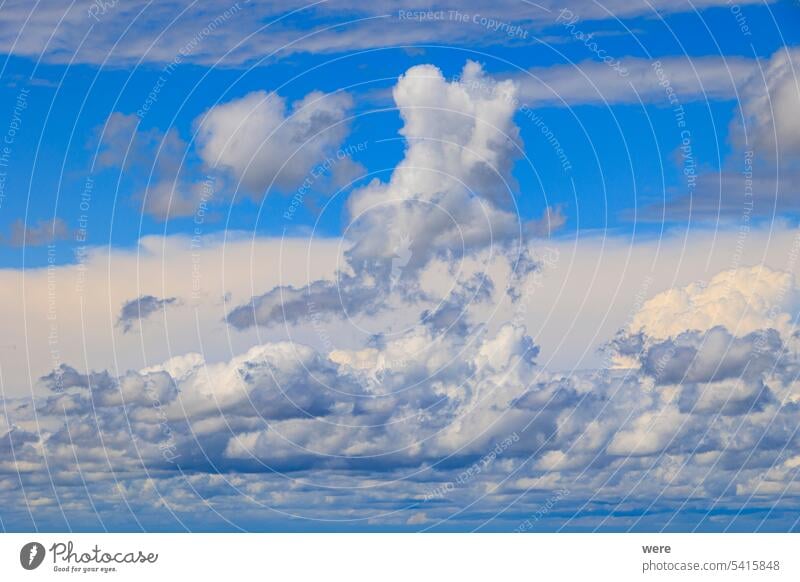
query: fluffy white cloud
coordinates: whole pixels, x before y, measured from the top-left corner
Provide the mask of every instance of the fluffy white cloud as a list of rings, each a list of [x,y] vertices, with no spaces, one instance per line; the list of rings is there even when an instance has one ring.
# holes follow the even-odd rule
[[[762,329],[776,328],[787,340],[791,335],[793,317],[798,305],[798,298],[794,275],[788,272],[776,270],[763,266],[756,266],[728,270],[716,274],[707,282],[699,282],[666,290],[646,301],[631,322],[629,328],[632,333],[642,332],[651,338],[664,339],[676,336],[686,330],[705,331],[717,326],[723,326],[739,337]]]
[[[316,190],[335,188],[337,184],[355,179],[361,168],[352,158],[352,151],[336,150],[350,130],[345,118],[352,105],[352,98],[344,92],[328,94],[314,91],[292,104],[289,110],[283,98],[274,93],[255,91],[241,98],[214,106],[195,120],[196,148],[191,149],[173,126],[164,132],[156,128],[140,129],[141,119],[135,114],[112,113],[103,126],[97,129],[99,146],[97,160],[99,168],[114,167],[132,176],[143,211],[162,220],[205,213],[207,205],[218,201],[224,185],[222,178],[228,175],[234,179],[227,189],[242,187],[247,194],[259,200],[270,189],[286,192],[294,191],[305,184],[313,184]],[[199,165],[198,159],[207,165],[211,175],[200,181],[189,179],[190,170]]]
[[[469,257],[506,255],[521,277],[537,267],[527,254],[526,238],[531,235],[549,234],[565,222],[560,210],[547,209],[545,218],[526,222],[519,217],[514,199],[516,185],[512,173],[513,164],[521,154],[519,131],[513,119],[518,103],[514,81],[497,81],[487,76],[479,63],[468,61],[458,79],[447,80],[435,65],[414,66],[399,78],[392,94],[404,124],[400,131],[407,145],[404,155],[386,183],[376,178],[348,196],[347,259],[335,281],[316,281],[301,289],[281,287],[259,296],[233,310],[227,320],[237,328],[297,321],[298,315],[313,310],[321,317],[349,317],[363,312],[373,313],[394,294],[414,304],[420,301],[419,273],[436,259],[442,259],[454,275],[460,268],[455,263]],[[454,321],[450,315],[461,311],[465,291],[472,287],[475,295],[484,296],[492,284],[473,286],[468,275],[457,280],[450,298],[439,296],[423,317],[435,319],[446,326]],[[220,126],[236,125],[228,120]]]
[[[511,81],[496,82],[485,75],[479,63],[468,62],[457,81],[447,81],[439,69],[430,65],[415,66],[399,78],[392,94],[404,124],[400,132],[407,144],[404,158],[393,171],[388,184],[377,180],[352,193],[348,199],[353,245],[348,253],[353,263],[393,257],[402,240],[410,240],[411,255],[406,267],[410,270],[423,266],[438,253],[448,251],[457,256],[494,243],[498,245],[521,234],[522,226],[513,205],[514,182],[510,168],[521,153],[518,129],[513,120],[516,107],[516,85]]]
[[[345,92],[326,94],[315,90],[288,107],[285,99],[275,93],[255,91],[240,98],[214,106],[196,120],[199,155],[208,166],[227,169],[255,198],[262,198],[269,189],[285,190],[297,189],[311,175],[312,169],[323,166],[327,159],[336,155],[336,150],[349,131],[346,116],[352,105],[352,98]],[[346,157],[338,160],[331,171],[338,176],[350,177],[354,163]]]
[[[309,347],[290,342],[262,344],[227,362],[207,363],[199,354],[190,354],[117,377],[107,371],[82,374],[65,364],[40,381],[51,394],[33,399],[38,418],[27,401],[13,403],[13,422],[38,434],[38,440],[26,433],[17,452],[18,459],[32,463],[95,465],[107,462],[113,471],[168,469],[165,460],[185,470],[202,463],[209,472],[214,467],[273,467],[382,465],[389,460],[407,466],[446,454],[466,455],[489,445],[523,420],[502,418],[511,403],[524,389],[525,378],[531,375],[536,350],[522,328],[503,327],[494,338],[436,338],[425,328],[416,329],[389,343],[369,369],[351,366],[361,355],[340,351],[330,359]]]

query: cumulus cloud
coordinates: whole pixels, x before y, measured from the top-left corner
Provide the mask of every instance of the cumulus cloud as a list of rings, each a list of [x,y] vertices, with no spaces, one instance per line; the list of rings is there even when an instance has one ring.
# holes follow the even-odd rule
[[[642,332],[650,338],[663,339],[674,337],[686,330],[707,330],[722,325],[738,337],[774,327],[786,338],[791,336],[793,315],[799,303],[793,274],[763,266],[737,268],[717,273],[708,282],[698,282],[666,290],[646,301],[635,315],[629,327],[631,333]]]
[[[126,302],[121,307],[119,316],[117,320],[117,325],[121,327],[124,333],[131,331],[137,322],[141,322],[146,319],[152,314],[164,309],[168,306],[178,302],[178,298],[174,297],[164,298],[158,298],[151,295],[144,295]]]
[[[317,190],[334,188],[357,177],[362,168],[352,159],[352,153],[366,146],[338,149],[349,132],[346,116],[352,105],[352,97],[342,92],[329,94],[313,91],[288,107],[285,100],[276,94],[256,91],[241,98],[214,106],[195,120],[195,148],[190,147],[173,126],[165,131],[157,128],[143,129],[138,115],[115,112],[96,130],[98,145],[97,161],[100,168],[117,168],[133,176],[142,211],[162,220],[205,212],[208,205],[218,201],[219,193],[225,189],[224,176],[232,177],[231,189],[241,185],[248,194],[259,200],[270,188],[289,193],[305,184]],[[210,173],[201,180],[188,177],[198,165],[204,162]]]
[[[354,243],[348,254],[354,263],[392,257],[401,238],[406,237],[414,241],[414,252],[408,265],[411,269],[422,266],[436,254],[449,250],[456,255],[519,235],[520,221],[514,210],[512,196],[515,184],[510,172],[514,162],[520,155],[519,131],[514,122],[516,85],[511,81],[496,82],[485,75],[479,63],[467,62],[458,80],[448,82],[437,67],[426,65],[413,67],[400,77],[392,93],[404,124],[400,132],[408,144],[403,160],[396,166],[388,183],[376,180],[351,194],[348,200]]]
[[[116,376],[107,371],[82,373],[65,364],[39,381],[51,394],[34,402],[44,428],[38,435],[46,448],[49,463],[102,463],[95,455],[103,448],[114,470],[132,470],[137,466],[165,469],[164,447],[168,444],[174,469],[232,467],[271,472],[274,468],[387,466],[390,461],[408,466],[452,450],[464,455],[497,439],[508,427],[504,421],[492,428],[480,424],[489,417],[499,420],[503,410],[519,392],[534,363],[535,350],[521,328],[505,327],[496,335],[471,344],[455,337],[439,341],[437,350],[428,349],[434,338],[423,328],[409,332],[373,354],[376,360],[370,363],[361,352],[338,351],[331,359],[302,344],[282,342],[259,345],[227,362],[209,363],[196,353],[175,357],[162,364]],[[33,463],[44,461],[35,446],[18,452]],[[23,426],[31,419],[31,409],[21,405],[18,419]],[[82,448],[73,459],[67,451],[76,444]],[[374,373],[378,359],[382,362],[379,382]],[[496,386],[492,391],[481,387],[484,382]]]
[[[275,93],[255,91],[240,98],[214,106],[196,120],[198,152],[203,161],[211,168],[224,168],[257,199],[264,197],[268,190],[290,191],[299,187],[312,176],[312,170],[325,167],[326,160],[336,159],[330,171],[335,177],[332,183],[341,178],[349,179],[353,175],[354,163],[349,157],[336,155],[336,151],[348,133],[347,114],[352,107],[352,98],[345,92],[327,94],[315,91],[296,101],[289,107],[285,99]]]
[[[619,361],[638,382],[652,404],[619,432],[609,446],[609,451],[617,455],[652,455],[656,453],[684,453],[691,442],[691,453],[717,451],[718,460],[737,455],[740,447],[755,446],[754,453],[770,446],[752,439],[745,445],[729,441],[743,436],[738,430],[747,425],[747,439],[791,438],[784,446],[794,446],[793,439],[777,428],[778,437],[769,436],[774,427],[758,424],[762,418],[783,418],[795,414],[797,350],[792,320],[797,306],[785,298],[795,296],[794,280],[789,274],[762,268],[741,268],[717,274],[707,285],[695,284],[661,293],[645,303],[631,323],[613,342]],[[733,436],[725,436],[730,427],[725,417],[745,415]]]
[[[770,386],[788,386],[792,384],[792,361],[796,358],[797,344],[792,321],[797,310],[795,281],[791,274],[762,267],[732,269],[718,274],[705,284],[695,284],[667,290],[646,301],[627,327],[612,341],[617,365],[637,370],[646,384],[662,390],[678,390],[677,409],[681,412],[713,411],[718,414],[743,414],[761,410],[774,396]]]
[[[253,298],[250,304],[234,308],[227,320],[237,328],[297,321],[297,313],[308,312],[311,304],[320,317],[352,315],[361,312],[372,313],[390,300],[392,293],[418,304],[420,273],[435,260],[442,259],[451,267],[461,260],[481,253],[507,255],[513,264],[526,273],[536,266],[523,255],[527,235],[547,236],[566,222],[560,209],[547,208],[542,219],[524,221],[517,212],[514,200],[516,184],[511,171],[522,150],[518,129],[513,119],[517,104],[515,82],[508,80],[498,82],[485,74],[480,64],[468,61],[457,79],[447,80],[435,65],[414,66],[400,77],[392,93],[403,123],[400,133],[406,141],[405,155],[386,182],[376,179],[350,193],[346,203],[349,216],[347,260],[335,282],[317,281],[302,289],[281,287]],[[427,313],[441,320],[463,292],[456,289],[454,297]],[[244,108],[265,107],[271,96],[259,95]],[[459,279],[459,285],[468,285],[469,275]]]
[[[148,504],[191,515],[199,498],[226,513],[243,497],[252,501],[256,512],[273,510],[312,519],[370,519],[381,524],[434,527],[475,503],[492,512],[514,499],[518,513],[500,518],[499,527],[513,527],[556,494],[559,514],[552,523],[568,527],[586,511],[616,523],[603,504],[612,499],[640,510],[666,493],[698,508],[712,496],[718,504],[740,503],[753,492],[773,499],[782,482],[798,465],[797,416],[800,388],[791,328],[780,330],[768,324],[795,312],[787,303],[741,330],[727,325],[740,306],[711,298],[708,291],[725,280],[739,283],[750,304],[775,305],[770,285],[759,286],[749,268],[723,273],[706,286],[692,285],[655,295],[621,333],[628,368],[555,374],[537,366],[538,348],[523,326],[507,323],[490,332],[482,326],[465,333],[438,334],[433,326],[419,325],[366,347],[320,351],[297,342],[267,342],[225,361],[210,362],[198,354],[177,355],[164,363],[117,375],[108,371],[82,372],[65,365],[40,380],[49,395],[7,401],[8,422],[0,427],[0,452],[13,450],[28,497],[44,500],[36,515],[54,515],[45,502],[52,494],[38,476],[46,461],[59,494],[81,508],[88,502],[75,494],[77,487],[88,487],[104,505],[131,499],[138,513]],[[655,314],[657,304],[687,325],[678,334]],[[21,490],[13,488],[0,494],[12,500]],[[671,513],[649,518],[662,525]],[[80,470],[84,483],[66,477]],[[121,482],[110,488],[112,475],[120,476]]]
[[[53,414],[63,411],[78,415],[89,415],[95,407],[106,408],[116,408],[125,405],[133,408],[150,404],[154,401],[168,403],[177,397],[177,389],[171,377],[165,373],[157,371],[146,373],[129,372],[117,379],[107,371],[82,374],[66,364],[62,366],[40,380],[54,395],[43,404],[42,411]]]
[[[613,349],[627,368],[617,371],[610,370],[590,376],[574,375],[559,381],[556,402],[565,402],[570,411],[559,423],[560,433],[552,449],[536,463],[539,473],[516,483],[528,489],[564,485],[572,489],[575,485],[562,479],[575,467],[593,463],[592,480],[606,498],[610,490],[619,489],[629,499],[653,487],[655,495],[687,496],[687,505],[693,496],[712,495],[721,506],[725,495],[775,491],[775,476],[787,474],[781,452],[797,448],[796,431],[783,424],[797,414],[797,354],[794,330],[789,322],[796,314],[796,304],[784,299],[795,295],[794,279],[786,273],[758,268],[743,268],[719,273],[707,284],[696,284],[659,293],[640,308],[631,322],[613,342]],[[543,406],[533,389],[514,403],[516,407]],[[574,388],[588,381],[596,402],[580,398]],[[759,489],[758,480],[766,479],[773,484]],[[573,439],[567,435],[583,423]],[[564,450],[559,442],[570,443]],[[721,285],[730,292],[721,294]],[[594,453],[584,457],[586,449]]]
[[[649,347],[642,357],[642,368],[644,373],[653,377],[657,384],[708,383],[737,378],[743,379],[759,377],[774,367],[781,356],[782,343],[776,330],[768,329],[760,333],[755,332],[741,338],[736,338],[722,326],[717,326],[705,332],[687,331],[672,339],[657,343]]]

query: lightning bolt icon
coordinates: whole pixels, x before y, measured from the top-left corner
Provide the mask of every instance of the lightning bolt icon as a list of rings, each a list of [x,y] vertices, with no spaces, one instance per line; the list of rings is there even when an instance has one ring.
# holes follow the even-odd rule
[[[33,562],[38,553],[38,547],[35,545],[33,545],[30,550],[29,552],[28,565],[30,566]]]

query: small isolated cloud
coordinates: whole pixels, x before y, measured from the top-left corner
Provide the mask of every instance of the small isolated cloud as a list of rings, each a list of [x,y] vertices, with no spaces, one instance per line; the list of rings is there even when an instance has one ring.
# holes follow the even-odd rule
[[[165,220],[171,217],[190,216],[196,212],[201,204],[212,199],[216,188],[215,180],[210,178],[200,181],[187,179],[187,165],[191,159],[189,146],[181,137],[175,128],[170,128],[165,132],[155,128],[143,130],[139,127],[140,120],[136,115],[113,112],[102,127],[97,129],[99,144],[97,160],[99,168],[113,167],[128,171],[128,175],[136,177],[138,192],[135,197],[140,200],[142,211],[160,220]]]
[[[365,286],[362,281],[352,276],[340,275],[336,283],[320,280],[300,289],[289,286],[277,287],[262,295],[252,298],[249,303],[233,308],[226,318],[229,324],[238,329],[245,329],[256,325],[269,326],[283,322],[291,324],[295,324],[304,320],[312,322],[329,318],[332,313],[353,314],[372,311],[385,299],[382,286]]]
[[[117,326],[122,328],[123,333],[127,333],[132,330],[136,322],[140,322],[159,310],[163,309],[178,302],[178,298],[173,297],[162,299],[149,295],[145,295],[124,303],[117,321]]]
[[[334,157],[338,160],[332,168],[332,174],[352,177],[353,161],[336,157],[336,151],[349,132],[346,117],[353,104],[351,96],[343,92],[326,94],[315,90],[289,106],[284,98],[273,92],[255,91],[240,98],[213,107],[196,120],[199,156],[210,167],[224,169],[254,197],[260,200],[270,188],[285,191],[297,188],[312,177],[312,171]]]
[[[52,220],[40,220],[34,224],[30,225],[26,225],[21,219],[14,221],[11,226],[10,233],[6,241],[9,246],[15,247],[40,246],[60,240],[64,240],[68,238],[69,234],[69,230],[65,221],[60,218],[55,218]]]

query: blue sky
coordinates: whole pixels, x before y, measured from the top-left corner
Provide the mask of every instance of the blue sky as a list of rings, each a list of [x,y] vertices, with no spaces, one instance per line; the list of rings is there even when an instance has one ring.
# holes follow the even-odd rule
[[[800,5],[795,2],[575,2],[475,1],[432,5],[415,2],[214,2],[5,3],[0,15],[0,280],[5,291],[0,365],[0,528],[9,531],[780,531],[797,530],[800,384],[797,187],[800,176]]]
[[[0,226],[7,233],[15,221],[26,217],[29,225],[61,217],[70,231],[76,228],[81,214],[76,201],[88,176],[97,181],[88,236],[90,244],[134,245],[142,234],[191,232],[191,219],[164,220],[146,215],[132,222],[128,217],[139,210],[134,176],[119,174],[118,168],[98,168],[95,159],[99,132],[111,112],[134,113],[140,108],[170,61],[145,55],[138,67],[116,59],[113,51],[104,65],[79,59],[71,65],[60,64],[66,57],[45,52],[42,56],[10,54],[4,59],[0,106],[11,112],[20,90],[29,89],[22,130],[15,143]],[[192,149],[193,121],[216,103],[233,100],[255,90],[276,91],[291,102],[314,90],[329,92],[346,89],[354,96],[353,123],[347,142],[380,143],[356,157],[371,172],[393,167],[402,156],[402,143],[395,139],[401,123],[388,94],[396,76],[419,63],[435,63],[448,78],[457,75],[467,58],[477,60],[494,76],[515,76],[525,70],[588,61],[594,56],[559,24],[543,23],[529,24],[530,37],[506,42],[502,36],[481,35],[478,25],[468,24],[469,41],[438,46],[433,38],[413,50],[384,45],[356,51],[281,54],[211,68],[190,58],[168,72],[163,89],[139,126],[141,131],[174,129],[187,142],[187,172],[200,175],[208,173]],[[569,151],[578,200],[563,172],[547,158],[552,150],[522,113],[517,116],[525,148],[536,164],[518,163],[514,173],[519,182],[514,195],[526,217],[541,213],[546,204],[563,205],[567,220],[563,233],[598,229],[649,232],[662,226],[632,220],[631,209],[660,204],[683,194],[680,171],[672,159],[677,130],[665,95],[645,96],[644,103],[593,103],[569,107],[536,107]],[[757,34],[743,36],[729,7],[709,8],[700,15],[681,12],[658,19],[648,13],[616,22],[612,19],[588,20],[579,31],[594,34],[605,50],[621,58],[714,57],[768,58],[783,44],[796,44],[798,31],[788,24],[775,33],[775,22],[790,23],[796,15],[796,3],[780,2],[770,6],[741,6],[741,15]],[[735,93],[730,89],[726,98],[707,100],[690,95],[683,104],[693,129],[693,147],[703,172],[718,172],[731,154],[727,127],[736,107]],[[230,186],[213,210],[221,221],[210,228],[234,228],[266,235],[280,234],[286,225],[279,216],[286,192],[273,192],[266,198],[260,220],[254,221],[255,208],[240,192],[232,205]],[[340,21],[329,13],[307,21],[302,12],[292,18],[291,28],[298,34]],[[336,212],[328,212],[320,225],[325,235],[338,236],[346,225]],[[4,245],[1,257],[5,266],[22,266],[22,250]],[[26,248],[26,264],[39,267],[47,261],[42,249]],[[58,261],[71,261],[69,238],[59,245]],[[250,6],[231,16],[231,29],[238,26],[236,19],[250,19]],[[313,224],[315,217],[312,211],[299,216],[292,226]],[[668,227],[685,225],[686,217],[667,214]],[[213,51],[202,43],[197,52]],[[606,139],[597,144],[592,137],[599,135]],[[330,192],[315,192],[324,199]]]

